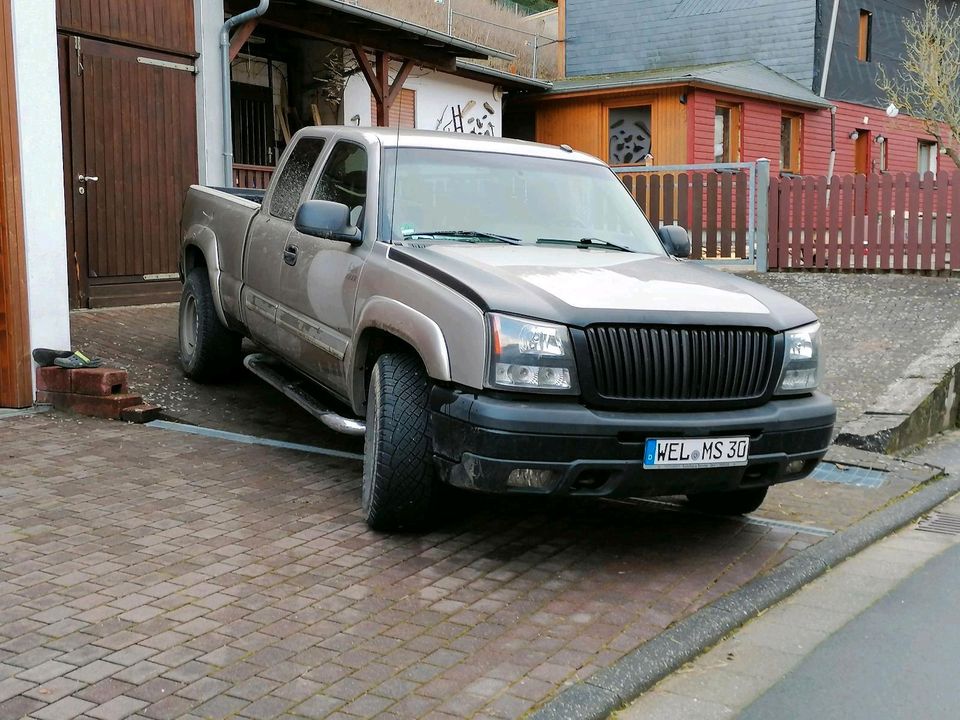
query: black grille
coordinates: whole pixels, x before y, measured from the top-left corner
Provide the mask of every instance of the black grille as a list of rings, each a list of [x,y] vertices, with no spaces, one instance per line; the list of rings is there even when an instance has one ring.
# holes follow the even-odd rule
[[[611,326],[592,326],[585,331],[597,394],[607,398],[642,400],[747,400],[763,396],[769,384],[774,354],[773,333],[762,329]]]

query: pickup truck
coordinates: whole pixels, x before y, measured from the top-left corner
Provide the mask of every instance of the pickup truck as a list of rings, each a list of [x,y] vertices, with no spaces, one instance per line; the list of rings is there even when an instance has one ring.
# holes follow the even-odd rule
[[[365,437],[361,500],[364,519],[375,530],[428,526],[446,486],[481,492],[644,497],[682,494],[697,509],[726,514],[750,513],[761,504],[770,485],[807,476],[823,458],[832,437],[836,408],[818,389],[823,367],[819,322],[810,310],[768,288],[688,260],[690,237],[680,226],[653,227],[612,169],[590,155],[555,146],[461,134],[319,126],[296,133],[265,192],[190,188],[183,209],[181,270],[184,283],[179,318],[180,360],[188,378],[214,382],[241,363],[309,410],[330,428]],[[262,351],[241,359],[244,335]]]

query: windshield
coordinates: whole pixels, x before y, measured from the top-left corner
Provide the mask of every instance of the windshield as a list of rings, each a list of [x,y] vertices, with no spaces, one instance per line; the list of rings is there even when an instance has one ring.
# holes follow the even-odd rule
[[[608,167],[588,163],[508,154],[446,149],[404,148],[386,150],[383,166],[380,237],[395,242],[502,242],[504,238],[524,245],[542,242],[613,251],[623,248],[636,252],[665,254],[659,238],[627,190]]]

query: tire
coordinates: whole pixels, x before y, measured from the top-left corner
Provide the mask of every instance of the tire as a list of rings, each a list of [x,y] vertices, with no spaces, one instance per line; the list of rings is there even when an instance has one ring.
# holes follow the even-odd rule
[[[184,283],[180,302],[178,339],[180,363],[186,376],[200,383],[210,383],[224,380],[233,375],[240,363],[242,336],[223,326],[217,315],[206,270],[198,267],[191,270]]]
[[[428,407],[429,381],[421,361],[415,355],[390,353],[380,356],[373,369],[368,390],[361,505],[364,520],[371,529],[381,531],[425,529],[430,523],[438,494],[431,454],[431,432]]]
[[[767,487],[761,487],[722,492],[712,492],[687,495],[688,502],[693,508],[705,512],[724,515],[741,515],[753,512],[759,508],[765,499],[768,489]]]

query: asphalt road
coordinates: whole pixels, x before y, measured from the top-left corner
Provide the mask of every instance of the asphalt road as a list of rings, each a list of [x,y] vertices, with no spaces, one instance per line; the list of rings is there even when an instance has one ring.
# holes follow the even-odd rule
[[[960,546],[955,546],[929,562],[820,645],[796,667],[743,711],[741,720],[845,720],[954,719],[960,717],[960,684],[958,678],[960,655]]]

